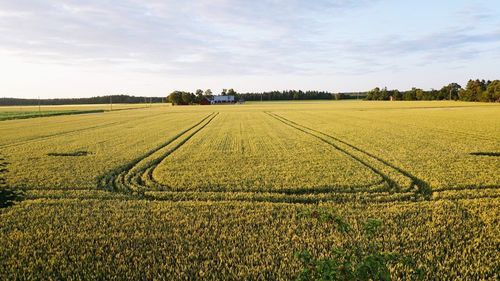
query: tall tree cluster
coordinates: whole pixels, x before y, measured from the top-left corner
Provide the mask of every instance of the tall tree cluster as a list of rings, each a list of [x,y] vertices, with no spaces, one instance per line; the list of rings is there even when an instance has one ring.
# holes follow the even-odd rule
[[[458,83],[451,83],[448,85],[444,86],[439,90],[434,90],[427,91],[417,88],[413,88],[407,91],[400,92],[399,90],[389,90],[386,88],[381,89],[377,87],[371,90],[366,93],[366,100],[446,100],[458,100],[465,101],[488,102],[500,102],[500,80],[488,81],[476,79],[477,80],[469,80],[465,88],[462,88]]]
[[[168,101],[175,105],[182,105],[201,104],[208,101],[213,95],[212,90],[208,89],[204,91],[200,89],[197,89],[194,93],[185,91],[175,91],[169,94],[167,98],[167,102]],[[231,89],[233,92],[235,91]]]

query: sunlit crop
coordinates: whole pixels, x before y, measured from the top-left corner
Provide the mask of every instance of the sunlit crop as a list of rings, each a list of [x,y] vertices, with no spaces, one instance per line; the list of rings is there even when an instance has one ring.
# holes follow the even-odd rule
[[[287,280],[295,278],[303,268],[295,253],[305,250],[319,260],[328,259],[335,248],[363,241],[361,229],[373,219],[383,223],[378,234],[369,238],[383,251],[411,258],[427,280],[499,280],[500,194],[500,105],[447,102],[305,102],[301,103],[256,103],[243,105],[158,107],[101,113],[0,121],[0,147],[2,190],[21,192],[23,196],[0,210],[0,279],[196,279],[221,280],[234,279]],[[329,223],[310,213],[337,213],[354,229],[348,236],[342,235]],[[401,264],[388,265],[393,279],[405,279],[415,271]]]

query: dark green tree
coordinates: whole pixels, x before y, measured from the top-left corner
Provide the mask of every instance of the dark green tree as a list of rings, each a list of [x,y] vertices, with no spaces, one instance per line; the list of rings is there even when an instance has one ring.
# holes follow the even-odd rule
[[[495,80],[491,82],[490,82],[487,87],[483,94],[482,100],[484,101],[493,102],[500,102],[500,80]]]
[[[443,100],[458,100],[459,98],[459,92],[462,88],[459,84],[455,83],[451,83],[446,86],[443,86],[439,92],[438,95],[438,99]]]
[[[168,101],[175,105],[181,104],[182,102],[182,92],[178,91],[175,91],[170,94],[169,95],[167,98]]]
[[[195,93],[195,103],[199,103],[205,98],[203,94],[204,93],[203,90],[199,89],[197,89]]]
[[[387,87],[384,87],[379,93],[378,100],[389,100],[390,98],[390,93],[387,89]]]
[[[366,100],[378,100],[380,91],[380,88],[377,87],[369,91],[368,92],[366,98]]]
[[[465,89],[464,89],[459,92],[459,96],[460,100],[467,101],[478,101],[482,98],[482,94],[486,89],[486,81],[477,79],[472,81],[472,79],[468,81],[468,82]]]
[[[407,91],[406,90],[403,94],[403,100],[411,101],[412,100],[416,100],[417,96],[416,98],[416,89],[414,86],[411,90]]]
[[[425,100],[425,94],[423,90],[419,88],[413,88],[412,90],[414,91],[415,95],[415,99],[418,100]]]
[[[182,92],[181,96],[182,102],[182,104],[187,104],[185,105],[192,104],[194,102],[195,98],[194,94],[187,92]]]
[[[401,100],[403,99],[403,95],[400,91],[396,89],[397,90],[393,90],[392,95],[394,100]]]

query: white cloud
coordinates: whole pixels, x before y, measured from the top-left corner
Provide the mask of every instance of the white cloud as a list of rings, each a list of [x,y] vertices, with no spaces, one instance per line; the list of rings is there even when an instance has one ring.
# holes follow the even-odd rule
[[[83,90],[78,90],[78,95],[100,94],[100,89],[92,86],[96,75],[88,74],[99,72],[101,84],[117,90],[124,87],[113,86],[117,77],[139,76],[155,85],[156,93],[187,86],[190,81],[203,81],[208,85],[219,82],[220,88],[232,86],[221,84],[237,80],[239,87],[250,90],[275,85],[286,87],[274,81],[292,81],[295,87],[318,82],[318,88],[331,86],[328,77],[335,81],[341,90],[365,89],[371,87],[370,83],[359,83],[360,77],[390,77],[395,70],[414,69],[415,76],[421,74],[420,68],[430,64],[442,70],[468,67],[468,74],[476,69],[490,72],[491,77],[498,73],[491,65],[498,62],[500,39],[498,14],[500,9],[495,1],[481,1],[483,5],[475,5],[477,1],[442,1],[439,8],[430,1],[412,2],[412,17],[399,16],[401,1],[291,1],[269,0],[265,1],[225,0],[183,1],[95,0],[87,1],[53,0],[41,1],[19,0],[15,1],[0,1],[0,52],[10,63],[0,65],[0,73],[9,72],[9,68],[32,69],[26,73],[35,76],[38,71],[68,72],[74,84],[80,84]],[[6,79],[2,85],[9,85],[10,89],[27,87],[14,84],[20,79]],[[44,85],[62,94],[68,87]],[[466,16],[469,20],[462,23],[455,18]],[[405,83],[409,84],[413,78],[409,73]],[[434,82],[419,87],[436,87]],[[404,23],[412,28],[403,29],[400,23]],[[416,28],[416,33],[403,32]],[[435,20],[430,23],[429,14]]]

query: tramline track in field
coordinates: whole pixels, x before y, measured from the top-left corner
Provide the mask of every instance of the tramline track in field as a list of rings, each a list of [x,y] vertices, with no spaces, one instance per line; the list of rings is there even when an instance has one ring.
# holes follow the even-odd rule
[[[124,175],[124,182],[130,186],[133,190],[137,190],[141,192],[150,189],[152,184],[156,183],[152,181],[149,181],[149,177],[156,166],[167,157],[183,145],[196,134],[207,126],[218,114],[217,112],[209,117],[206,121],[199,124],[199,126],[194,127],[189,130],[180,138],[176,139],[170,143],[168,147],[162,151],[160,155],[151,158],[144,161],[140,166],[138,165]]]
[[[294,187],[278,190],[225,190],[225,189],[205,191],[167,190],[170,188],[158,182],[153,176],[153,172],[161,162],[209,124],[216,115],[207,116],[208,120],[204,120],[192,127],[184,131],[169,142],[165,144],[123,168],[117,173],[101,183],[101,186],[111,186],[114,191],[124,191],[137,194],[146,199],[168,201],[261,201],[291,203],[315,203],[326,201],[344,202],[357,200],[361,201],[380,202],[417,200],[414,190],[398,190],[398,183],[383,173],[368,165],[366,166],[379,176],[380,180],[360,186],[333,186],[313,188],[302,188]]]
[[[274,113],[265,112],[270,116],[293,128],[315,137],[326,143],[327,143],[346,154],[352,158],[358,161],[382,177],[389,187],[396,192],[406,192],[414,190],[416,196],[426,200],[430,199],[432,195],[432,190],[427,183],[406,171],[389,163],[381,158],[359,148],[340,139],[322,132],[302,125]]]
[[[372,165],[380,161],[380,165],[383,169],[383,164],[412,180],[411,184],[418,188],[416,191],[420,196],[427,200],[433,199],[440,199],[467,198],[471,197],[478,198],[496,198],[500,196],[500,185],[496,184],[490,185],[472,185],[444,186],[433,188],[426,182],[423,180],[377,156],[361,149],[345,141],[333,136],[297,123],[278,115],[274,113],[267,113],[276,118],[281,118],[283,122],[287,122],[298,129],[308,130],[313,134],[318,135],[345,145],[346,147],[358,152],[367,155],[366,159],[373,159]],[[484,139],[490,141],[495,141],[492,139]]]
[[[118,191],[128,193],[132,193],[136,192],[142,194],[144,191],[140,181],[138,186],[132,179],[135,179],[144,170],[153,165],[157,165],[157,163],[174,151],[207,125],[216,117],[218,113],[211,113],[200,121],[176,135],[164,143],[140,157],[112,171],[101,177],[98,181],[98,187],[112,191]],[[159,153],[161,154],[158,158],[154,156]]]
[[[222,189],[192,191],[184,190],[169,190],[169,187],[159,182],[154,178],[153,174],[158,165],[186,143],[194,136],[205,128],[217,117],[218,113],[213,113],[205,117],[201,121],[186,129],[163,144],[137,159],[101,177],[98,187],[148,200],[169,201],[234,201],[286,203],[355,202],[380,203],[406,201],[433,200],[434,196],[430,187],[425,181],[373,154],[336,137],[302,125],[271,112],[265,112],[269,117],[312,137],[331,146],[364,165],[374,173],[380,176],[381,180],[360,186],[329,186],[313,188],[300,188],[295,186],[278,190],[257,189],[252,191],[236,189],[232,190]],[[494,191],[496,187],[484,186],[485,194],[476,194],[475,198],[490,197],[497,198],[500,194]],[[463,197],[452,188],[448,190],[442,190],[436,198],[457,196]],[[469,187],[461,187],[465,192],[469,192]]]

